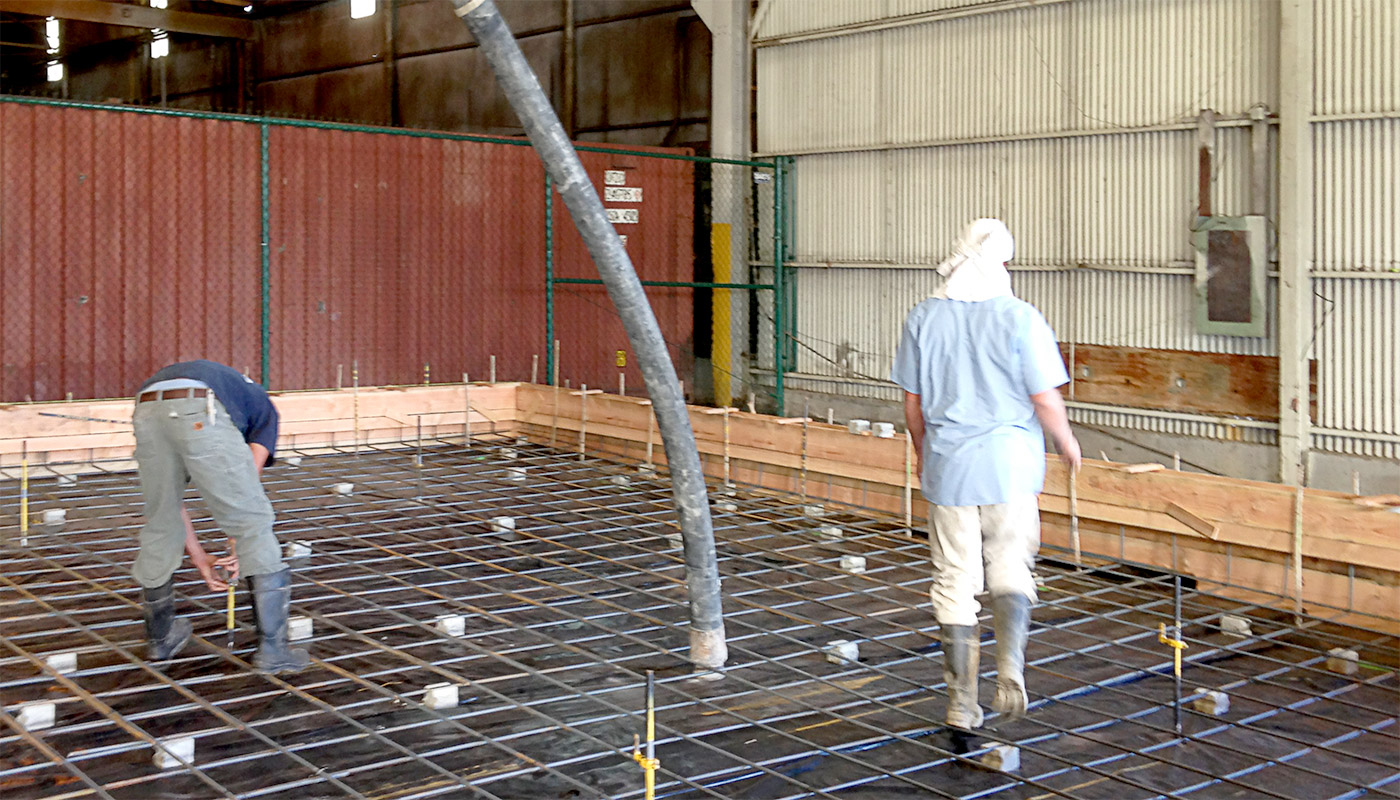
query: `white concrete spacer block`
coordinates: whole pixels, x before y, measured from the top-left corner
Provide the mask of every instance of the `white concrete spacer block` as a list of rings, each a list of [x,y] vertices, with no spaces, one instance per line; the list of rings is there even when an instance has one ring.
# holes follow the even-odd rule
[[[42,513],[41,519],[44,524],[53,525],[62,524],[66,519],[66,509],[45,509]]]
[[[843,531],[841,527],[834,525],[825,525],[818,528],[817,533],[823,540],[830,541],[840,541],[843,537]]]
[[[490,523],[492,531],[496,533],[507,533],[516,531],[516,521],[514,517],[506,516],[498,516],[491,519]]]
[[[644,464],[637,467],[637,471],[638,475],[644,478],[652,478],[656,477],[657,473],[655,466],[648,464]]]
[[[311,543],[303,540],[295,540],[287,543],[284,557],[287,559],[293,559],[309,557],[312,551]]]
[[[860,574],[866,572],[866,558],[862,556],[852,555],[843,555],[840,559],[840,565],[842,570],[852,574]]]
[[[76,486],[78,482],[78,475],[59,475],[57,479],[57,486],[66,487]]]
[[[302,640],[310,638],[313,634],[313,621],[310,617],[300,615],[296,616],[292,616],[288,618],[288,636],[289,640]]]
[[[1020,770],[1020,753],[1019,748],[1013,745],[1000,744],[993,747],[981,757],[980,763],[990,769],[1005,772],[1014,772]]]
[[[354,484],[349,482],[341,482],[333,485],[332,488],[333,493],[341,495],[349,495],[353,492]]]
[[[812,504],[803,506],[803,512],[805,516],[817,518],[825,516],[825,509],[823,505],[819,504]]]
[[[683,549],[683,535],[679,533],[669,533],[667,534],[662,534],[667,544],[667,549]]]
[[[436,617],[435,624],[440,632],[446,635],[456,637],[463,636],[465,632],[465,619],[464,615],[447,614]]]
[[[297,455],[289,456],[280,459],[281,462],[292,467],[299,467],[302,462],[302,457]]]
[[[731,513],[737,512],[738,505],[734,502],[729,500],[716,500],[714,503],[714,508],[719,511]]]
[[[1326,661],[1326,670],[1345,675],[1353,675],[1357,673],[1359,666],[1359,654],[1354,650],[1339,647],[1328,650],[1328,657]]]
[[[869,420],[861,419],[852,419],[848,421],[848,432],[852,434],[868,434],[871,430],[871,424]]]
[[[874,435],[878,438],[886,438],[884,439],[894,438],[895,434],[895,427],[893,423],[880,422],[872,423],[872,428]]]
[[[527,474],[527,469],[523,467],[510,467],[507,471],[506,480],[521,482],[526,480]]]
[[[631,481],[630,477],[625,475],[615,475],[610,477],[610,481],[613,485],[625,487],[630,485]]]
[[[156,766],[163,770],[183,767],[180,758],[186,763],[193,764],[195,753],[195,740],[193,736],[157,739],[158,743],[153,760]]]
[[[1222,691],[1206,690],[1199,690],[1189,701],[1192,708],[1199,713],[1215,716],[1223,715],[1229,711],[1230,705],[1229,695]]]
[[[846,640],[835,640],[827,643],[824,649],[827,661],[834,664],[844,664],[859,661],[859,643]]]
[[[515,460],[518,456],[518,452],[515,448],[507,447],[500,450],[501,457],[506,460]]]
[[[55,704],[50,702],[36,702],[21,706],[12,713],[21,726],[30,731],[35,731],[50,728],[55,724],[56,710]]]
[[[517,436],[515,443],[518,446],[522,447],[526,446],[530,444],[528,437],[521,435],[523,436]]]
[[[459,705],[459,687],[450,683],[438,683],[427,685],[423,703],[431,709],[455,708]]]
[[[1222,615],[1220,621],[1220,627],[1223,632],[1230,635],[1240,637],[1250,637],[1253,635],[1250,621],[1244,617],[1229,615]]]
[[[74,672],[78,670],[77,653],[67,652],[69,653],[59,653],[47,656],[45,660],[48,667],[58,673],[63,674]]]

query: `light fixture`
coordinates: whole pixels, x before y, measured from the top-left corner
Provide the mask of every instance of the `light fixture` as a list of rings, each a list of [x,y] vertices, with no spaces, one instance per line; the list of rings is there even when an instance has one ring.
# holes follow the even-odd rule
[[[64,76],[64,65],[58,61],[50,61],[47,66],[47,77],[49,82],[58,82],[63,80]]]
[[[165,57],[169,55],[170,45],[168,33],[160,29],[155,29],[154,33],[155,35],[151,43],[150,50],[152,59],[157,59]]]
[[[164,9],[168,8],[168,0],[149,0],[150,7],[158,9]]]
[[[60,21],[56,18],[51,16],[46,18],[45,25],[45,34],[47,45],[48,53],[54,54],[59,51],[61,42],[60,33]]]
[[[358,19],[373,16],[376,12],[377,0],[350,0],[350,15],[352,19]]]

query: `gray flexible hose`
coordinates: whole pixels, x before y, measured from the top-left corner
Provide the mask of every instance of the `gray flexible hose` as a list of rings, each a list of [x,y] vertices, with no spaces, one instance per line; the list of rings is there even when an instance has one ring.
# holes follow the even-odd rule
[[[668,462],[682,532],[690,611],[690,661],[701,669],[719,669],[727,659],[719,575],[704,474],[684,398],[665,343],[641,283],[563,127],[492,0],[451,0],[490,64],[503,91],[554,182],[592,258],[621,319],[636,357],[656,416]]]

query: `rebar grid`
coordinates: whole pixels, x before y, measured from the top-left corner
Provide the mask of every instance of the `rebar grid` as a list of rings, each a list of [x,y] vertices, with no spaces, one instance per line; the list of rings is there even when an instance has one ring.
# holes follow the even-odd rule
[[[1233,707],[1223,718],[1188,712],[1181,736],[1174,729],[1170,652],[1156,642],[1157,624],[1172,621],[1172,577],[1117,564],[1082,572],[1047,561],[1027,657],[1032,714],[1016,724],[990,723],[972,742],[944,728],[941,656],[928,600],[927,546],[890,520],[843,513],[812,520],[799,498],[763,493],[732,497],[739,510],[715,516],[732,658],[721,680],[689,673],[683,570],[664,478],[645,478],[626,467],[493,436],[475,436],[472,445],[429,438],[425,447],[363,446],[268,472],[280,539],[311,542],[312,556],[294,561],[293,612],[313,618],[312,668],[281,680],[252,672],[247,598],[240,597],[238,645],[225,650],[221,597],[207,594],[191,569],[176,575],[197,642],[164,668],[144,663],[138,590],[128,576],[141,509],[133,473],[86,476],[77,487],[34,481],[34,503],[70,509],[62,528],[35,529],[21,546],[13,523],[0,530],[0,597],[6,613],[0,671],[0,790],[8,797],[536,797],[634,797],[642,779],[627,753],[640,723],[645,671],[658,671],[659,797],[1212,797],[1398,797],[1396,638],[1312,620],[1298,628],[1289,613],[1187,589],[1182,595],[1186,687],[1227,691]],[[157,738],[196,735],[194,764],[161,773],[148,761]],[[56,727],[27,732],[14,716],[16,705],[41,700],[58,703]],[[998,743],[1021,747],[1022,768],[1015,774],[980,769],[976,759]],[[1360,651],[1361,674],[1349,678],[1324,669],[1328,649],[1343,645]],[[460,705],[435,711],[423,703],[428,683],[458,684]],[[837,637],[861,642],[860,662],[827,663],[821,648]],[[1233,640],[1218,630],[1225,613],[1250,618],[1255,635]],[[46,656],[76,651],[80,671],[61,676],[44,665]],[[432,625],[445,612],[467,617],[464,636],[448,636]],[[862,575],[841,570],[841,555],[865,556]],[[827,542],[817,527],[835,523],[844,535]],[[986,639],[984,670],[991,677],[995,643]],[[514,517],[517,530],[492,530],[499,516]],[[349,498],[330,492],[338,481],[356,484]],[[525,481],[508,480],[511,467],[527,469]]]

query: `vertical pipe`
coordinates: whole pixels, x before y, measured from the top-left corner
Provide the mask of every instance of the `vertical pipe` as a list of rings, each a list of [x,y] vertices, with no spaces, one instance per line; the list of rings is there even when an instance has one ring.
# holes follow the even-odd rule
[[[913,453],[912,434],[906,431],[905,442],[905,469],[903,498],[904,512],[904,522],[907,530],[912,536],[912,495],[914,458]]]
[[[545,179],[545,310],[545,331],[547,348],[546,359],[546,374],[552,376],[553,384],[558,385],[558,343],[555,337],[554,302],[554,270],[553,187],[552,178],[546,170]]]
[[[260,239],[261,243],[260,260],[260,381],[264,388],[270,388],[270,275],[270,203],[269,124],[263,123],[259,125],[260,137]]]
[[[646,771],[645,785],[646,799],[650,800],[654,796],[655,770],[656,763],[655,754],[655,684],[654,671],[648,669],[647,673],[646,696],[646,756],[648,763],[648,767]]]
[[[1256,104],[1250,108],[1251,129],[1250,140],[1251,148],[1250,179],[1250,214],[1265,217],[1268,213],[1268,174],[1269,138],[1268,109],[1266,105]]]
[[[1294,599],[1295,623],[1301,625],[1303,612],[1303,526],[1304,488],[1300,483],[1295,489],[1293,516],[1292,561],[1293,574],[1292,578]]]
[[[538,383],[538,376],[539,362],[538,353],[532,355],[531,378],[530,382],[532,385]]]
[[[609,223],[599,196],[518,45],[500,15],[493,0],[452,0],[456,13],[470,29],[534,147],[551,174],[613,302],[626,331],[656,413],[669,464],[673,494],[683,536],[689,606],[690,659],[699,669],[721,668],[728,658],[716,554],[703,470],[688,412],[676,381],[675,369],[645,292],[614,227]]]
[[[807,499],[808,450],[808,399],[804,397],[801,437],[800,482],[801,500],[805,506]]]

